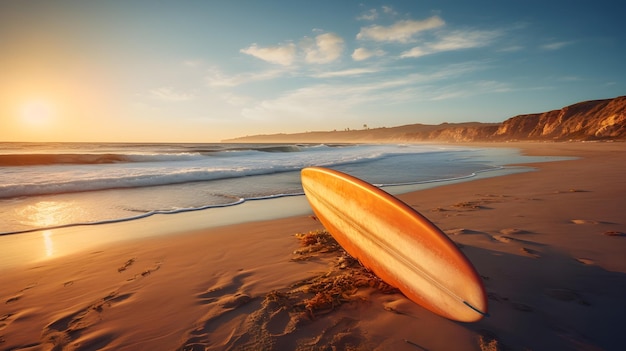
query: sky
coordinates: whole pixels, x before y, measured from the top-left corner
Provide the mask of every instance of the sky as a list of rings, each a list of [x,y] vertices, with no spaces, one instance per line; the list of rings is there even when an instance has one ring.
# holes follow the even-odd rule
[[[417,123],[500,122],[515,115],[548,111],[578,102],[626,95],[626,6],[620,1],[533,1],[443,1],[349,1],[244,0],[168,1],[110,0],[106,1],[64,0],[1,0],[0,5],[0,141],[189,142],[213,142],[246,135],[388,127]]]

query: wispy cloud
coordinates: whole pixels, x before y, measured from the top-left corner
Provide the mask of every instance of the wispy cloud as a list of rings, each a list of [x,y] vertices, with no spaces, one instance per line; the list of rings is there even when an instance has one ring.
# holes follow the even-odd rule
[[[366,60],[372,57],[380,56],[384,56],[385,52],[384,51],[379,49],[377,50],[372,51],[368,49],[362,47],[360,48],[355,49],[351,56],[355,61],[361,61]]]
[[[342,54],[344,46],[344,40],[339,36],[333,33],[325,33],[316,36],[314,40],[303,40],[301,45],[305,55],[305,60],[307,63],[322,64],[328,63],[337,60]]]
[[[378,11],[375,9],[371,9],[367,11],[358,16],[357,15],[357,20],[372,21],[377,19],[378,17]]]
[[[194,94],[175,91],[172,87],[161,87],[149,91],[150,96],[157,99],[167,101],[184,101],[196,99]]]
[[[444,33],[438,33],[436,40],[422,44],[402,53],[400,57],[403,58],[415,58],[440,52],[483,47],[488,45],[501,34],[496,31],[468,30],[464,31],[458,30]]]
[[[318,35],[313,38],[305,37],[298,44],[290,43],[276,46],[264,47],[259,47],[256,43],[239,51],[242,53],[247,54],[267,62],[284,66],[289,66],[295,63],[299,56],[304,58],[304,62],[312,64],[324,64],[332,62],[340,58],[343,52],[345,40],[335,33],[324,33]]]
[[[512,91],[513,89],[506,83],[495,81],[490,81],[480,80],[478,81],[471,81],[453,84],[434,89],[424,93],[427,99],[435,101],[457,98],[465,98],[478,95],[494,93],[503,93]]]
[[[541,48],[545,50],[558,50],[573,43],[572,41],[559,41],[557,42],[553,42],[546,44],[542,45]]]
[[[256,120],[267,120],[282,119],[286,121],[313,119],[317,120],[324,119],[329,120],[342,113],[350,113],[355,108],[359,108],[374,103],[393,104],[421,100],[432,100],[457,97],[463,94],[468,94],[497,89],[503,90],[506,86],[499,86],[495,83],[483,83],[446,90],[446,81],[480,70],[484,69],[485,64],[481,62],[472,62],[468,63],[449,65],[433,71],[398,76],[381,80],[368,81],[360,80],[347,83],[327,84],[317,84],[285,92],[277,98],[264,100],[248,108],[243,109],[242,113],[245,117]],[[375,73],[365,70],[350,70],[327,73],[329,77],[336,76]]]
[[[202,65],[202,61],[198,59],[188,59],[183,61],[183,65],[189,67],[194,68],[199,67]]]
[[[352,69],[348,69],[339,71],[326,72],[320,73],[313,75],[313,77],[318,78],[331,78],[336,77],[359,76],[379,72],[379,69],[367,68],[356,68]]]
[[[296,45],[293,43],[287,43],[287,44],[269,47],[260,47],[256,44],[253,44],[247,48],[239,50],[242,53],[247,54],[271,63],[287,66],[292,64],[296,56]]]
[[[356,18],[357,20],[368,21],[373,21],[379,18],[380,17],[380,13],[378,9],[371,9],[362,13]],[[397,15],[397,12],[390,6],[386,6],[382,5],[380,9],[382,13],[389,16],[393,16]]]
[[[439,16],[433,16],[424,20],[402,20],[397,22],[390,26],[373,25],[367,27],[363,27],[357,35],[357,39],[364,40],[371,40],[381,42],[392,42],[407,43],[413,41],[415,36],[421,32],[437,28],[446,24]]]
[[[385,14],[395,15],[398,13],[390,6],[384,6],[383,4],[382,9]]]
[[[246,106],[252,103],[253,103],[253,99],[250,97],[242,95],[240,95],[232,93],[224,93],[219,96],[222,101],[224,101],[230,105],[235,106]]]
[[[503,52],[516,52],[520,51],[524,49],[524,47],[519,45],[509,45],[511,46],[506,46],[499,49],[496,51]]]
[[[563,76],[558,78],[559,81],[572,82],[578,81],[582,81],[583,80],[581,77],[577,76],[570,75],[572,76]]]
[[[205,81],[208,86],[217,87],[233,87],[251,82],[275,79],[288,73],[289,69],[274,69],[257,72],[240,73],[235,75],[226,75],[217,68],[214,67],[208,70],[204,78]]]

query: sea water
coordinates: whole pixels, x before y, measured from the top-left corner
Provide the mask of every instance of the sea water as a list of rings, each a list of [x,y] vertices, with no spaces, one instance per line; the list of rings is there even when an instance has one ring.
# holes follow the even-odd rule
[[[302,168],[312,166],[329,167],[355,176],[386,189],[401,185],[438,183],[470,178],[479,173],[502,169],[502,165],[513,161],[514,153],[500,149],[424,144],[225,144],[124,144],[102,143],[0,143],[0,234],[16,234],[41,229],[132,220],[158,214],[169,214],[228,206],[236,206],[251,200],[260,201],[289,196],[303,196],[299,173]]]

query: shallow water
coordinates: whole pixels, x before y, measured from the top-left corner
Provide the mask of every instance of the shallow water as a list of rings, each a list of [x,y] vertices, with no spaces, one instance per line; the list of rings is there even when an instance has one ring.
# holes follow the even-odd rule
[[[307,166],[322,166],[337,169],[384,187],[392,192],[402,189],[474,177],[480,173],[500,170],[504,164],[534,161],[539,159],[520,156],[515,150],[476,148],[426,144],[408,145],[240,144],[81,144],[65,143],[35,144],[1,143],[0,151],[0,233],[4,234],[67,226],[133,220],[160,213],[174,213],[239,205],[250,200],[263,201],[279,197],[302,195],[299,171]]]

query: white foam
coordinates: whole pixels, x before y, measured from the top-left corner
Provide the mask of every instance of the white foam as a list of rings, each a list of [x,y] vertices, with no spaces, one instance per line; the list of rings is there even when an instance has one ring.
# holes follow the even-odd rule
[[[126,157],[137,161],[130,163],[96,164],[63,164],[16,167],[6,167],[0,176],[0,198],[10,198],[24,196],[90,191],[117,188],[128,188],[175,184],[295,171],[310,166],[334,166],[351,163],[368,162],[387,157],[400,154],[434,152],[435,148],[387,145],[330,147],[325,145],[319,145],[315,147],[299,147],[300,152],[268,152],[252,150],[216,152],[209,155],[197,153],[143,154],[131,154]]]

